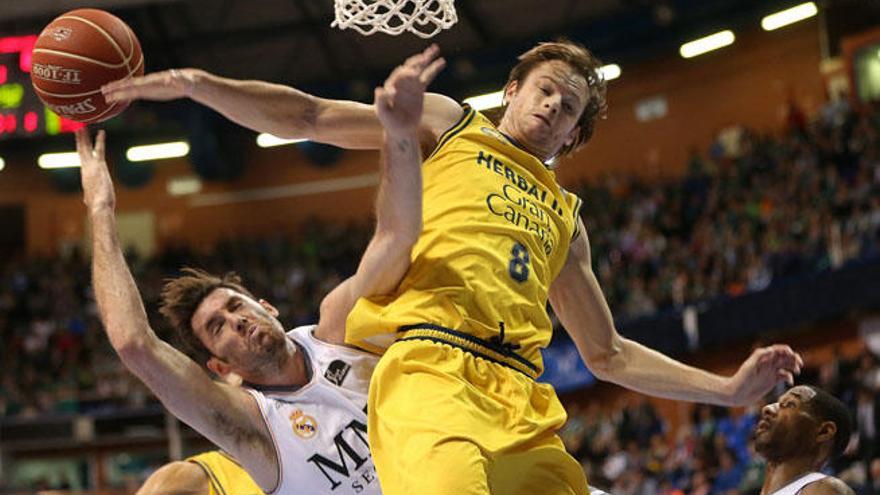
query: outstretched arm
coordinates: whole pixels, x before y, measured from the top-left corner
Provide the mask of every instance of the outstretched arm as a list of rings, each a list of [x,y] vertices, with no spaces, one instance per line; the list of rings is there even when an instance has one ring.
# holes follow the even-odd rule
[[[225,78],[197,69],[173,69],[135,78],[125,79],[111,83],[102,88],[103,95],[110,101],[141,99],[164,101],[186,97],[215,110],[234,122],[256,131],[269,133],[284,138],[308,139],[351,149],[379,149],[382,145],[383,129],[372,105],[351,101],[320,98],[287,86],[252,80],[237,80]],[[422,146],[432,148],[439,136],[460,118],[462,110],[454,100],[439,94],[425,95],[425,111],[419,126],[419,136]]]
[[[199,365],[157,337],[150,327],[140,295],[124,258],[117,233],[115,214],[115,193],[104,156],[105,136],[103,131],[99,132],[96,144],[93,148],[87,129],[80,129],[76,134],[85,202],[92,227],[92,270],[94,291],[101,318],[110,342],[127,368],[143,381],[172,413],[240,460],[264,489],[273,487],[276,479],[274,447],[254,399],[243,390],[213,381]]]
[[[362,257],[356,273],[328,294],[321,305],[321,315],[316,335],[329,342],[343,343],[346,317],[359,298],[393,293],[410,266],[411,250],[422,231],[422,192],[421,159],[418,137],[418,127],[423,110],[425,89],[445,65],[435,45],[420,54],[414,56],[393,71],[382,87],[376,89],[374,110],[384,129],[381,166],[381,177],[376,202],[376,230]]]
[[[572,243],[566,265],[551,287],[550,302],[559,319],[571,336],[587,366],[597,377],[646,394],[667,398],[732,406],[749,404],[761,398],[781,379],[792,381],[794,373],[799,373],[803,363],[800,357],[787,346],[774,346],[758,349],[745,361],[733,377],[724,377],[686,365],[618,334],[614,326],[612,316],[591,266],[589,241],[582,221],[579,227],[583,234]]]

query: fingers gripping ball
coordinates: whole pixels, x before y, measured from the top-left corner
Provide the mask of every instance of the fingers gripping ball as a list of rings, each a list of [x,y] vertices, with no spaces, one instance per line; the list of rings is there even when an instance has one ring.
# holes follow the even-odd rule
[[[122,20],[104,11],[93,9],[78,9],[66,13],[53,20],[41,33],[34,46],[32,61],[31,78],[35,90],[40,99],[56,113],[66,118],[85,123],[101,122],[118,114],[126,108],[127,102],[107,103],[101,93],[100,86],[116,80],[144,75],[144,60],[140,45],[134,33]]]

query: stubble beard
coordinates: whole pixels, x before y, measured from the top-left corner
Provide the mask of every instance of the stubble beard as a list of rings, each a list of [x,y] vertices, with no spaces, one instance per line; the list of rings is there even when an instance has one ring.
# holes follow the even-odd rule
[[[265,347],[256,349],[254,353],[254,358],[251,363],[255,374],[262,376],[275,376],[282,371],[289,358],[293,353],[287,352],[288,344],[286,336],[282,334],[280,338],[277,338],[273,335]]]

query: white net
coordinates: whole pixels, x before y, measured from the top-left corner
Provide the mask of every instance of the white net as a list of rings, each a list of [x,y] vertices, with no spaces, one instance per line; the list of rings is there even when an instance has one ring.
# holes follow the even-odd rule
[[[430,38],[445,29],[449,28],[457,22],[457,17],[452,0],[335,0],[335,19],[331,26],[343,29],[352,28],[364,35],[369,35],[378,31],[397,36],[406,30],[423,38]]]

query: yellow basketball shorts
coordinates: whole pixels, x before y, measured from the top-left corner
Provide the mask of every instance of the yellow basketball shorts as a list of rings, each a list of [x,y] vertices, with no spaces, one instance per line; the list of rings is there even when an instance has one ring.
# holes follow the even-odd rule
[[[588,494],[587,482],[581,465],[567,453],[555,432],[565,422],[566,414],[551,385],[538,383],[520,372],[444,343],[413,340],[397,342],[390,347],[380,361],[372,377],[369,398],[369,441],[384,495],[545,494]]]

